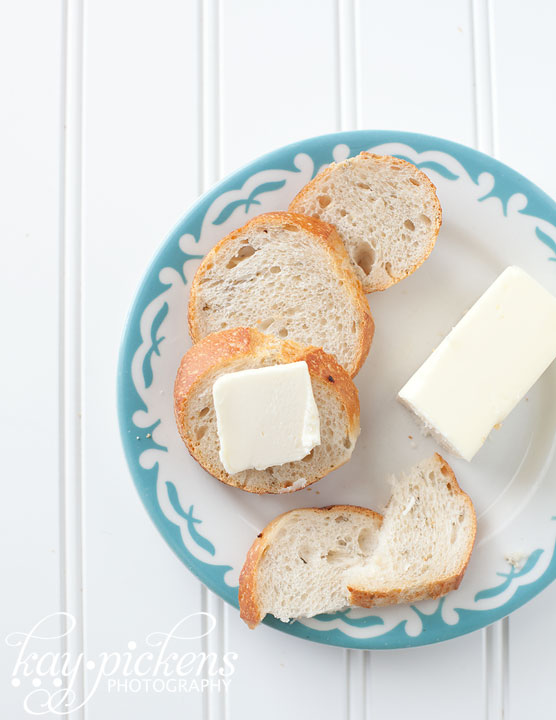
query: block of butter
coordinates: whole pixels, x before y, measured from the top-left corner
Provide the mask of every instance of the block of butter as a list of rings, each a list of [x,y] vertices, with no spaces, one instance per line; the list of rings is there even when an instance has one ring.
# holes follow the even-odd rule
[[[417,415],[427,431],[435,436],[448,450],[469,461],[477,452],[494,426],[501,423],[556,357],[556,298],[520,268],[513,266],[507,268],[485,292],[399,392],[398,399]]]
[[[316,446],[320,444],[320,428],[319,413],[314,399],[307,362],[301,361],[292,363],[229,373],[218,378],[213,384],[213,396],[220,447],[220,459],[226,471],[230,474],[253,468],[259,470],[293,461],[301,460]]]

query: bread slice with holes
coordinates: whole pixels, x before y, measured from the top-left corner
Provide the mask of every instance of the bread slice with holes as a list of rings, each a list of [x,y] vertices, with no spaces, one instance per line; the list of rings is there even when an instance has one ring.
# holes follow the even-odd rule
[[[290,212],[302,213],[334,225],[346,247],[354,268],[366,293],[385,289],[405,278],[420,266],[432,251],[441,225],[442,215],[435,187],[426,174],[410,163],[395,157],[362,152],[357,156],[338,163],[333,163],[323,170],[299,192],[290,205]]]
[[[236,328],[208,335],[192,347],[181,360],[174,387],[174,408],[178,430],[192,456],[212,475],[227,484],[254,493],[280,493],[298,490],[320,479],[347,461],[351,456],[360,430],[358,392],[348,374],[332,357],[319,348],[302,346],[290,341],[283,341],[250,328]],[[214,382],[220,375],[248,369],[299,361],[307,362],[314,398],[319,412],[321,443],[301,460],[259,470],[251,469],[230,475],[224,469],[219,454],[220,448],[212,392]]]
[[[199,267],[192,283],[189,304],[189,329],[194,342],[224,328],[251,327],[283,339],[287,338],[303,345],[321,347],[335,358],[351,376],[355,375],[367,356],[374,331],[373,319],[359,280],[352,269],[345,247],[332,226],[314,219],[292,213],[276,212],[258,216],[220,241],[207,255]]]
[[[306,508],[289,511],[275,518],[257,538],[249,551],[240,576],[239,591],[239,605],[242,618],[252,629],[269,613],[286,622],[292,618],[311,617],[320,613],[337,611],[349,604],[349,593],[344,579],[347,569],[368,561],[375,548],[382,517],[371,510],[355,506],[338,506],[322,508]]]
[[[369,510],[347,506],[334,506],[320,510],[300,509],[284,514],[269,524],[257,538],[249,551],[240,576],[239,599],[241,616],[250,627],[255,627],[269,612],[284,621],[294,618],[309,617],[321,612],[334,612],[346,606],[368,607],[410,602],[442,596],[459,586],[470,557],[476,533],[475,511],[469,497],[459,488],[451,468],[439,455],[434,455],[392,481],[392,495],[383,517]]]
[[[476,534],[476,515],[470,498],[460,489],[452,469],[438,453],[392,481],[392,495],[384,513],[384,519],[376,548],[369,562],[350,570],[345,577],[350,594],[350,604],[365,607],[416,602],[423,599],[440,597],[459,587],[470,558]]]

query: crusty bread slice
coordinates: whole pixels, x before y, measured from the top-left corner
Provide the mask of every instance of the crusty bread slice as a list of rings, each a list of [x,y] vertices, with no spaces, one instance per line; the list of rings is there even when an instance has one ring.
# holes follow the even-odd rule
[[[350,571],[347,576],[351,604],[366,607],[414,602],[427,598],[437,598],[459,587],[470,557],[476,535],[476,516],[471,500],[459,487],[452,469],[439,454],[422,462],[393,482],[393,493],[384,514],[384,520],[376,549],[368,563]]]
[[[303,345],[321,347],[338,361],[353,378],[367,357],[373,334],[374,326],[368,304],[359,281],[352,268],[345,248],[336,231],[332,226],[314,219],[291,213],[275,212],[258,216],[220,241],[207,255],[198,269],[191,287],[189,305],[189,329],[194,342],[223,328],[252,327],[280,338],[287,338]]]
[[[282,620],[335,611],[349,605],[367,607],[416,601],[441,596],[458,587],[468,563],[474,542],[476,527],[475,511],[469,497],[460,489],[449,465],[437,454],[392,481],[393,492],[383,518],[370,510],[348,506],[334,506],[318,511],[313,508],[290,511],[271,522],[257,538],[249,551],[240,577],[239,598],[241,617],[253,628],[269,612]]]
[[[347,569],[368,560],[375,547],[382,517],[371,510],[354,506],[334,506],[327,508],[308,508],[289,511],[274,519],[256,539],[249,552],[240,576],[239,599],[241,617],[252,629],[269,613],[284,621],[294,617],[310,617],[322,612],[333,612],[349,605],[349,594],[344,577]]]
[[[280,493],[298,490],[318,480],[350,459],[360,429],[359,422],[359,403],[357,389],[343,368],[329,355],[319,348],[307,347],[288,341],[283,341],[250,328],[236,328],[209,335],[193,346],[183,357],[176,378],[174,390],[174,411],[179,432],[193,457],[213,476],[230,485],[255,493]],[[226,373],[278,364],[291,363],[304,360],[308,366],[314,397],[320,416],[321,445],[316,446],[304,459],[261,470],[247,470],[231,475],[226,472],[219,457],[219,446],[212,392],[213,384],[218,377]]]
[[[333,163],[323,170],[299,192],[290,205],[289,210],[318,218],[335,226],[347,249],[352,262],[366,293],[383,290],[405,278],[424,262],[432,250],[441,225],[441,207],[436,194],[436,188],[427,176],[412,164],[392,156],[380,156],[365,151],[357,156],[338,163]]]

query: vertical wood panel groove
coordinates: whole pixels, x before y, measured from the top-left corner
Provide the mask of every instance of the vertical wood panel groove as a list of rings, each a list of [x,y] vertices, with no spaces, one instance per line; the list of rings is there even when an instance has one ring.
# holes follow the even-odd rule
[[[219,0],[200,0],[200,9],[201,38],[199,86],[200,90],[199,146],[200,150],[200,183],[199,192],[205,192],[220,178],[222,161],[222,131],[220,89],[221,65],[222,60],[220,23],[221,11]],[[212,633],[203,637],[203,650],[206,654],[215,653],[222,658],[227,647],[225,609],[223,600],[212,593],[203,585],[201,589],[201,606],[203,612],[214,616],[216,624]],[[228,713],[227,691],[223,691],[214,696],[209,691],[203,694],[203,713],[205,720],[226,720]]]
[[[346,717],[350,720],[369,720],[371,717],[371,671],[372,655],[370,651],[366,650],[346,650],[345,662],[346,674]]]
[[[488,50],[489,70],[490,92],[490,107],[492,130],[491,136],[492,138],[492,153],[495,157],[499,157],[499,138],[497,130],[498,126],[498,119],[497,96],[496,73],[494,60],[495,46],[495,29],[493,9],[493,0],[484,0],[486,3],[486,8],[488,35]]]
[[[203,123],[204,113],[204,96],[203,81],[204,77],[203,66],[204,47],[203,36],[203,19],[204,15],[203,10],[204,0],[197,0],[197,35],[198,39],[197,58],[197,68],[198,66],[197,79],[198,86],[197,95],[197,193],[202,194],[205,183],[204,177],[205,173],[204,168],[204,154],[203,149],[205,144]]]
[[[345,648],[344,653],[344,660],[345,682],[345,716],[346,720],[350,720],[351,714],[351,705],[350,701],[351,697],[351,650]]]
[[[339,130],[356,129],[360,108],[357,107],[358,88],[357,70],[358,62],[356,56],[357,51],[355,21],[355,0],[338,0],[336,19],[337,20],[338,74]]]
[[[334,0],[334,15],[333,19],[334,27],[334,74],[336,95],[334,111],[335,111],[335,126],[338,131],[342,129],[341,93],[342,91],[340,62],[341,64],[341,49],[340,26],[341,21],[340,0]]]
[[[496,110],[496,87],[493,58],[494,38],[494,29],[491,2],[487,0],[470,0],[472,24],[472,55],[475,91],[474,98],[475,122],[475,148],[496,157],[498,153]],[[484,710],[486,720],[500,720],[508,716],[509,664],[509,619],[505,618],[483,630],[483,676]]]
[[[475,121],[475,145],[477,149],[490,154],[494,154],[494,130],[492,70],[489,22],[488,0],[470,0],[471,4],[472,26],[472,41],[473,63],[475,95],[474,99]]]
[[[66,162],[65,131],[67,92],[67,51],[68,15],[67,0],[61,2],[61,19],[60,88],[59,131],[59,201],[58,274],[58,434],[58,462],[59,474],[58,481],[59,523],[58,527],[60,556],[59,561],[59,595],[61,610],[66,609],[66,555],[65,551],[66,541],[65,519],[66,515],[66,502],[64,485],[65,451],[65,406],[64,384],[65,380],[64,347],[65,288],[64,284],[65,272],[65,228],[66,206],[65,198],[66,176],[65,166]],[[66,624],[61,616],[60,621],[60,638],[64,635]],[[61,639],[61,653],[67,652],[67,642]]]
[[[61,300],[60,374],[61,378],[60,393],[62,444],[61,487],[63,515],[63,585],[64,611],[75,618],[75,628],[65,637],[65,652],[75,659],[83,653],[84,643],[83,612],[83,584],[82,431],[81,426],[82,390],[82,204],[83,37],[83,0],[68,0],[65,5],[64,96],[65,133],[63,154],[64,162],[63,179],[63,221],[60,263],[62,270],[60,294]],[[67,713],[68,720],[83,720],[85,711],[81,706],[84,689],[84,667],[73,688],[76,693],[75,709]]]
[[[355,107],[354,118],[356,130],[363,128],[362,76],[362,58],[360,40],[360,9],[359,0],[353,0],[353,34],[354,72],[354,101]]]
[[[484,665],[485,711],[486,720],[502,720],[509,716],[508,694],[509,688],[508,681],[509,659],[509,626],[508,617],[489,626],[483,631]]]
[[[355,129],[361,126],[362,105],[361,100],[361,59],[357,28],[358,8],[356,0],[337,0],[335,18],[337,26],[336,36],[337,83],[337,99],[338,109],[336,114],[339,131]],[[344,652],[345,693],[345,715],[348,720],[370,717],[370,651],[358,651],[347,649]]]
[[[371,689],[372,663],[372,659],[373,657],[370,651],[365,651],[365,665],[364,686],[365,690],[364,699],[364,716],[365,720],[370,720],[371,716],[371,702],[372,696],[370,691]]]

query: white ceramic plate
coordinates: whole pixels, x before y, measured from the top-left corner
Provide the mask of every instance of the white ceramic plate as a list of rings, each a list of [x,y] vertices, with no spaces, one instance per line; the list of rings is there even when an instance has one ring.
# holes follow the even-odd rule
[[[504,165],[469,148],[432,137],[400,132],[356,131],[314,138],[277,150],[228,177],[201,198],[172,231],[148,269],[131,311],[123,339],[119,371],[119,407],[122,436],[132,476],[148,512],[171,547],[193,572],[215,592],[237,607],[238,576],[246,553],[256,534],[277,514],[294,507],[350,503],[381,509],[388,497],[387,476],[409,466],[439,449],[433,440],[422,437],[414,421],[395,399],[398,390],[494,279],[509,264],[519,265],[556,294],[556,204],[534,185]],[[376,327],[369,358],[355,380],[360,394],[362,431],[350,463],[311,487],[288,495],[256,496],[224,485],[203,471],[189,455],[175,428],[172,397],[173,382],[180,359],[190,345],[186,317],[189,284],[202,257],[220,238],[261,212],[286,209],[293,196],[323,165],[367,150],[404,157],[425,171],[436,185],[443,210],[443,225],[433,254],[415,274],[386,291],[368,296]],[[414,646],[445,640],[484,626],[504,616],[534,596],[556,577],[556,440],[556,365],[550,368],[470,464],[446,455],[463,489],[471,496],[478,514],[477,542],[461,587],[442,600],[380,609],[353,609],[287,624],[268,617],[266,623],[301,637],[346,647],[375,648]],[[522,566],[517,569],[505,560],[510,554],[522,555]]]

